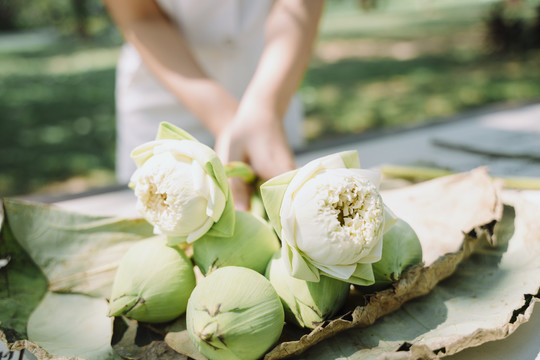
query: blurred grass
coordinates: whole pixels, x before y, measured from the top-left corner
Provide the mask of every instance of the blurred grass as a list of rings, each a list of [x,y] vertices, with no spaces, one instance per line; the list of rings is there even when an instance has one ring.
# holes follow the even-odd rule
[[[115,130],[114,113],[114,65],[118,51],[118,45],[84,44],[73,41],[60,40],[47,47],[20,51],[0,52],[0,150],[0,195],[24,194],[41,190],[45,187],[57,193],[83,191],[91,187],[113,184]],[[71,179],[68,186],[62,186],[67,179]],[[63,182],[57,188],[53,185],[58,182]]]
[[[452,116],[464,111],[492,104],[540,100],[540,51],[510,55],[490,55],[485,47],[483,22],[493,2],[478,1],[446,0],[435,2],[423,0],[380,1],[381,7],[368,12],[361,12],[356,6],[356,2],[337,0],[328,3],[314,57],[300,90],[306,109],[305,133],[310,143],[325,138],[382,128],[410,126]],[[120,42],[118,36],[82,42],[70,37],[51,35],[48,43],[42,39],[36,44],[23,46],[15,41],[4,47],[0,36],[0,196],[41,192],[77,192],[114,183],[115,122],[114,117],[114,70]]]
[[[333,63],[313,67],[305,81],[303,90],[307,114],[306,127],[308,138],[313,141],[323,136],[331,137],[344,133],[359,132],[375,128],[416,125],[454,115],[462,111],[501,102],[515,102],[540,98],[540,53],[535,53],[519,61],[508,59],[465,60],[445,55],[429,55],[405,61],[398,61],[385,59],[369,60],[346,59]]]
[[[329,9],[321,25],[321,31],[316,58],[309,70],[301,89],[306,109],[305,131],[309,140],[313,142],[325,137],[336,137],[342,134],[356,133],[379,128],[413,126],[456,115],[461,112],[498,103],[540,101],[540,51],[530,51],[518,54],[491,54],[486,41],[486,20],[495,2],[450,0],[437,2],[405,0],[382,2],[382,7],[369,12],[353,12],[352,3],[346,2]],[[537,0],[522,3],[520,11],[526,11],[519,16],[532,21]]]

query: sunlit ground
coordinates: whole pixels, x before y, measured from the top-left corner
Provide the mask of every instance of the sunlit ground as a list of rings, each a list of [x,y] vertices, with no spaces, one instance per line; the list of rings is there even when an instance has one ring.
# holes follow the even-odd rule
[[[517,54],[490,54],[486,49],[484,20],[488,14],[493,2],[439,1],[435,7],[431,1],[380,1],[383,6],[366,13],[351,3],[336,1],[327,7],[313,60],[300,90],[306,108],[305,134],[309,142],[383,128],[411,126],[447,118],[477,108],[501,103],[540,101],[540,51],[532,50]],[[114,116],[114,69],[120,43],[119,36],[84,43],[71,38],[60,37],[50,30],[27,37],[0,37],[0,196],[41,192],[56,193],[73,193],[113,184],[115,127]]]

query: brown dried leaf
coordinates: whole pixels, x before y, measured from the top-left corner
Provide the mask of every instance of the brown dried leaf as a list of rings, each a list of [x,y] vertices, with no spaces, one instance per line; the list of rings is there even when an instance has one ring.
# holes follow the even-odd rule
[[[165,342],[172,348],[176,351],[182,354],[187,356],[191,359],[200,360],[206,360],[206,358],[202,355],[191,341],[188,334],[186,324],[186,316],[182,316],[174,322],[169,331],[165,337]]]
[[[467,234],[479,227],[487,225],[500,218],[502,213],[502,203],[500,197],[502,182],[494,180],[488,175],[486,168],[478,168],[471,171],[443,177],[404,188],[387,191],[382,193],[385,202],[396,215],[410,224],[417,233],[422,245],[424,262],[427,267],[441,256],[448,253],[458,251],[462,243],[463,233]]]
[[[522,331],[520,337],[512,342],[486,347],[482,350],[475,346],[491,341],[505,338],[530,319],[535,303],[540,300],[540,208],[519,198],[513,199],[503,191],[504,211],[503,216],[496,226],[498,244],[494,247],[486,245],[480,247],[467,259],[461,263],[453,275],[439,284],[427,295],[407,302],[399,310],[380,319],[370,327],[352,329],[321,343],[301,355],[311,360],[344,357],[353,360],[392,359],[431,359],[457,354],[459,359],[495,356],[499,358],[534,358],[540,349],[536,336]],[[527,331],[536,331],[534,326]]]

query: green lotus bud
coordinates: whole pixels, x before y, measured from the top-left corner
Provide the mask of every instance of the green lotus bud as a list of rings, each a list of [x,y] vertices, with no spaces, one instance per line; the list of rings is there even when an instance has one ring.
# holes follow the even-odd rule
[[[217,269],[199,282],[189,299],[186,316],[188,333],[191,340],[203,355],[212,360],[216,359],[225,360],[231,359],[254,360],[260,358],[278,339],[281,334],[284,323],[284,312],[278,295],[268,280],[262,275],[248,268],[230,266]]]
[[[422,262],[422,248],[417,235],[410,225],[402,219],[398,219],[394,225],[383,237],[383,247],[381,260],[373,264],[373,270],[375,281],[373,285],[365,287],[357,287],[360,289],[371,291],[377,291],[388,287],[393,283],[400,279],[403,272],[411,266]]]
[[[268,262],[276,250],[280,248],[279,241],[270,224],[258,216],[250,212],[236,211],[235,219],[234,232],[233,236],[228,238],[205,235],[193,243],[193,259],[195,263],[200,269],[203,274],[224,266],[238,266],[250,268],[262,274],[264,273]]]
[[[109,316],[125,316],[132,319],[144,322],[164,322],[172,320],[185,312],[188,299],[196,284],[195,276],[192,263],[186,256],[182,250],[175,246],[168,246],[165,237],[155,237],[138,242],[129,249],[122,259],[117,271],[114,281],[109,306]]]
[[[350,284],[336,279],[325,276],[321,276],[319,282],[310,282],[292,277],[285,268],[285,263],[281,256],[281,251],[277,251],[268,264],[266,272],[266,276],[274,287],[281,299],[284,309],[286,322],[302,327],[313,329],[325,320],[329,319],[341,309],[345,302],[350,290]]]

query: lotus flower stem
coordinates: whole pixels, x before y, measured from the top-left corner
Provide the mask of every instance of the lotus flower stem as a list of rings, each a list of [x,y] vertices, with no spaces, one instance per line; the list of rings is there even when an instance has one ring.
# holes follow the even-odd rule
[[[433,167],[410,166],[400,165],[395,165],[386,164],[377,168],[384,175],[389,177],[406,179],[413,181],[422,181],[434,179],[440,177],[454,174],[454,172],[450,170]],[[540,178],[532,177],[518,177],[496,176],[491,177],[496,180],[501,180],[506,188],[520,190],[540,190]]]
[[[454,174],[450,170],[433,167],[410,166],[394,165],[387,164],[382,166],[378,167],[382,174],[389,177],[401,178],[413,181],[428,180],[444,176]]]
[[[501,177],[504,183],[505,187],[518,190],[540,190],[540,178],[528,177]]]
[[[234,161],[224,165],[226,174],[228,178],[234,177],[238,177],[242,178],[245,182],[250,183],[255,183],[256,177],[253,171],[250,166],[243,162],[239,161]]]

